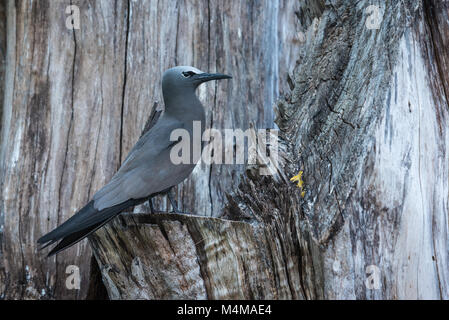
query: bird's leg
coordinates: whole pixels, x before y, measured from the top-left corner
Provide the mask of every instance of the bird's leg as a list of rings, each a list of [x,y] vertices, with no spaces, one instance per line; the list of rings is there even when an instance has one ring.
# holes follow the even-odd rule
[[[178,213],[182,213],[178,208],[176,202],[173,198],[172,193],[172,187],[167,193],[169,200],[173,208],[173,212]]]
[[[148,199],[148,206],[149,204],[151,214],[154,214],[155,212],[153,204],[153,198],[151,197],[149,198]]]

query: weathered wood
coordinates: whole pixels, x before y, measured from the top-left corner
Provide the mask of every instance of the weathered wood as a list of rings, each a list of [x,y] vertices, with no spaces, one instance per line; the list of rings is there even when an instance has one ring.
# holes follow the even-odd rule
[[[297,11],[306,35],[298,66],[294,73],[292,94],[277,103],[277,123],[280,129],[281,163],[276,176],[260,176],[255,168],[247,170],[237,190],[228,197],[229,203],[220,217],[231,221],[203,217],[155,215],[136,218],[126,217],[96,235],[92,243],[110,296],[116,298],[249,298],[340,299],[449,299],[448,209],[449,205],[449,107],[446,93],[447,31],[448,2],[378,2],[382,19],[378,29],[367,28],[366,22],[372,12],[366,11],[371,2],[359,0],[356,5],[346,1],[335,1],[324,6],[320,0],[303,2],[311,8]],[[287,180],[301,172],[304,185],[299,189]],[[155,274],[163,276],[163,281],[154,284]],[[121,261],[114,254],[120,250]]]
[[[95,192],[110,179],[140,134],[155,102],[162,108],[160,78],[163,70],[178,64],[194,65],[204,70],[227,72],[233,75],[232,83],[208,84],[198,92],[207,108],[208,123],[215,128],[241,128],[253,123],[258,127],[273,126],[272,104],[287,83],[279,74],[286,74],[294,65],[300,44],[295,37],[299,25],[294,13],[299,4],[288,0],[270,1],[126,1],[44,0],[22,1],[7,0],[5,4],[7,20],[6,37],[7,46],[1,128],[0,175],[1,190],[0,203],[0,234],[3,239],[0,260],[0,296],[8,298],[85,298],[89,287],[91,254],[86,240],[49,260],[36,251],[35,240],[68,218],[84,205]],[[178,202],[184,205],[183,209],[213,216],[221,212],[226,191],[238,184],[238,177],[244,166],[216,166],[202,165],[178,190]],[[70,265],[79,266],[81,275],[81,290],[68,290],[65,285],[66,269]],[[78,6],[80,13],[80,29],[71,30],[66,27],[66,8],[72,4]],[[166,209],[166,199],[156,200],[156,208]]]
[[[35,240],[73,214],[110,178],[139,136],[155,101],[161,102],[159,81],[163,70],[177,64],[190,64],[206,70],[232,73],[233,82],[207,85],[198,92],[208,109],[208,123],[215,128],[273,127],[272,107],[279,91],[287,96],[277,103],[277,124],[280,129],[281,165],[274,176],[260,176],[255,166],[242,175],[244,166],[200,165],[189,180],[177,189],[179,201],[185,210],[221,219],[195,216],[162,215],[119,218],[92,237],[92,243],[108,293],[113,298],[247,298],[312,299],[449,298],[448,215],[449,190],[448,39],[448,1],[375,2],[382,14],[379,29],[367,29],[369,1],[199,1],[6,1],[6,58],[1,129],[0,172],[1,191],[0,204],[0,298],[84,298],[92,287],[90,251],[85,241],[49,261],[36,253]],[[81,9],[80,30],[67,29],[65,9],[72,2]],[[67,290],[65,269],[69,265],[81,268],[81,290]],[[288,180],[303,170],[304,189],[299,189]],[[373,269],[380,280],[378,290],[366,284]],[[166,209],[165,199],[157,200],[158,209]]]
[[[123,123],[124,127],[122,161],[138,137],[150,111],[151,105],[148,101],[163,101],[160,86],[161,75],[164,70],[175,65],[194,65],[200,69],[233,74],[232,82],[208,83],[199,89],[199,95],[206,108],[206,122],[215,129],[249,128],[251,121],[258,128],[272,128],[274,117],[272,106],[281,91],[286,89],[286,78],[278,76],[290,72],[295,64],[300,44],[298,37],[299,25],[294,12],[300,5],[294,1],[240,1],[130,1],[130,12],[127,55],[127,77],[124,100]],[[244,169],[243,165],[209,165],[202,163],[195,170],[190,178],[174,191],[183,211],[196,212],[209,216],[217,216],[223,207],[226,191],[235,188]],[[162,210],[167,210],[168,202],[164,197],[155,200],[155,208]],[[139,208],[135,212],[146,212],[149,208]]]
[[[292,176],[302,169],[306,192],[303,200],[299,196],[300,211],[298,249],[309,261],[302,264],[302,270],[321,270],[311,278],[303,278],[304,292],[319,292],[318,296],[307,296],[336,299],[375,299],[410,298],[447,299],[449,295],[448,280],[448,143],[448,103],[442,94],[445,75],[439,74],[431,38],[427,35],[429,26],[424,12],[429,4],[418,1],[405,3],[392,2],[378,4],[384,16],[379,29],[370,30],[365,26],[367,2],[360,2],[355,7],[338,0],[334,5],[326,8],[315,29],[310,27],[302,61],[296,71],[295,87],[290,98],[280,102],[278,123],[287,149],[286,173]],[[262,205],[277,208],[278,204],[265,195],[267,189],[257,189],[244,185],[234,209],[242,208],[246,215],[267,216],[267,211],[258,209]],[[375,270],[380,280],[377,290],[367,285],[369,270]],[[449,9],[446,1],[444,8],[432,13],[441,16],[437,21],[443,20]],[[260,186],[261,180],[257,179],[250,184]],[[436,47],[448,48],[441,41]]]
[[[6,56],[6,2],[1,0],[0,5],[0,103],[3,103],[4,96],[4,92]],[[0,299],[4,298],[6,279],[6,275],[4,265],[2,244],[3,240],[3,235],[4,215],[0,210]],[[0,119],[2,118],[3,108],[0,108]],[[0,132],[2,124],[0,120]]]
[[[220,219],[186,215],[168,214],[155,214],[153,215],[126,215],[115,220],[109,227],[98,232],[95,237],[102,241],[92,241],[94,251],[100,266],[110,299],[255,299],[292,298],[279,243],[272,243],[273,235],[269,230],[260,230],[257,225]]]

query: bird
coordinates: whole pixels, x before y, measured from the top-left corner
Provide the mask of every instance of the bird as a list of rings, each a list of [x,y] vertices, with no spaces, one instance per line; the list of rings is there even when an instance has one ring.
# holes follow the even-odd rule
[[[48,253],[48,258],[70,247],[88,236],[103,226],[127,208],[149,201],[151,210],[153,211],[151,199],[156,195],[167,194],[175,212],[179,211],[170,194],[171,189],[183,181],[191,174],[199,159],[194,159],[187,163],[174,164],[170,157],[171,149],[183,140],[172,141],[170,135],[175,129],[184,129],[192,136],[195,121],[201,123],[201,136],[205,129],[205,109],[196,94],[196,90],[200,84],[213,80],[232,79],[229,75],[218,73],[208,73],[190,66],[176,66],[165,71],[162,78],[162,91],[165,108],[164,112],[154,126],[140,137],[110,181],[94,194],[90,201],[70,218],[58,227],[37,240],[41,250],[56,243],[55,247]]]

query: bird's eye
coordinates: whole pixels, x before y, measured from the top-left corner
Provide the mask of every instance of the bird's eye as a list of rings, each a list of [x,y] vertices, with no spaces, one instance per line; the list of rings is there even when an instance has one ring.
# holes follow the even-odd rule
[[[195,72],[191,71],[184,71],[186,72],[182,72],[182,75],[187,78],[192,76],[196,74]]]

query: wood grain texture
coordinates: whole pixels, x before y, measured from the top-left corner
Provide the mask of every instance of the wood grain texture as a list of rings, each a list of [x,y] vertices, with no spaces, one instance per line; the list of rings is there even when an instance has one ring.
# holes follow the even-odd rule
[[[0,298],[84,298],[92,285],[90,251],[85,241],[48,261],[36,252],[35,240],[73,214],[111,177],[142,131],[156,100],[162,109],[159,84],[162,71],[174,65],[190,64],[206,70],[233,74],[232,82],[209,83],[198,91],[207,109],[208,124],[216,128],[274,127],[272,106],[280,92],[285,96],[276,103],[276,124],[280,130],[281,163],[273,176],[259,176],[257,167],[201,165],[177,191],[178,202],[199,216],[144,215],[120,217],[92,237],[92,245],[110,298],[153,298],[400,299],[412,298],[445,299],[449,297],[448,217],[449,195],[447,67],[448,1],[376,2],[383,16],[378,30],[365,27],[371,1],[197,1],[74,1],[82,13],[79,31],[65,28],[65,9],[71,1],[6,1],[6,56],[1,131],[0,168],[1,195],[0,210],[1,239]],[[81,272],[81,290],[67,290],[65,285],[67,265],[78,265]],[[372,265],[379,271],[380,288],[372,289],[365,284]],[[302,170],[306,195],[288,180]],[[158,209],[168,208],[165,198],[157,201]],[[145,206],[134,211],[145,212]]]
[[[6,2],[2,1],[0,4],[0,103],[2,103],[3,105],[4,95],[5,73],[6,69],[6,27],[7,23],[6,16]],[[2,244],[3,240],[3,236],[4,216],[0,210],[0,299],[4,298],[5,287],[5,283],[6,275],[4,265]],[[3,108],[0,108],[0,119],[2,118]],[[0,120],[0,131],[1,133],[1,125],[2,125]]]
[[[433,44],[428,32],[431,26],[423,13],[429,4],[418,1],[407,3],[378,3],[384,15],[379,30],[369,30],[365,27],[367,2],[359,2],[357,6],[350,6],[338,0],[332,7],[327,7],[314,29],[311,24],[302,60],[296,71],[295,87],[290,98],[279,102],[279,115],[278,122],[287,150],[286,174],[292,176],[302,169],[306,191],[304,199],[299,198],[300,234],[298,250],[308,258],[300,270],[309,270],[309,277],[302,281],[304,290],[311,297],[334,299],[447,299],[449,293],[448,282],[448,140],[448,105],[444,95],[444,75],[439,73],[437,61],[442,51],[434,50],[445,43]],[[244,208],[243,216],[253,215],[264,218],[267,214],[261,204],[273,203],[270,212],[279,206],[264,196],[267,190],[260,191],[250,186],[258,182],[244,184],[231,211],[234,217],[238,215],[236,208]],[[380,284],[379,289],[372,289],[365,284],[371,266],[377,267]],[[442,22],[447,14],[447,10],[435,13]],[[320,271],[311,275],[310,270]]]
[[[36,251],[35,241],[75,213],[114,173],[138,137],[155,102],[162,108],[160,80],[163,71],[175,65],[190,64],[207,71],[229,72],[234,76],[233,83],[207,84],[198,94],[208,110],[208,123],[215,128],[247,127],[251,121],[258,127],[273,127],[272,104],[287,83],[280,75],[292,70],[299,44],[295,37],[298,24],[294,12],[299,3],[288,1],[124,1],[50,0],[17,1],[9,0],[4,3],[7,18],[6,39],[6,57],[1,129],[0,179],[2,187],[0,201],[0,221],[2,240],[0,271],[0,296],[7,298],[51,298],[82,299],[86,297],[90,282],[91,254],[86,240],[49,261]],[[202,166],[178,190],[178,200],[186,210],[210,216],[218,215],[224,205],[225,191],[237,185],[244,166]],[[68,290],[65,285],[66,269],[70,265],[79,266],[81,274],[81,290]],[[80,29],[71,30],[66,27],[66,7],[72,4],[80,8]],[[166,200],[162,198],[156,202],[160,209],[166,208]]]
[[[81,30],[67,29],[65,10],[70,1],[17,1],[8,1],[8,53],[2,141],[2,212],[4,216],[4,258],[7,278],[6,293],[9,298],[63,297],[68,298],[82,297],[85,291],[67,290],[65,286],[65,270],[68,265],[84,266],[82,281],[82,287],[87,287],[90,260],[86,242],[52,259],[46,259],[36,251],[36,239],[68,218],[113,174],[119,161],[120,123],[115,120],[120,118],[122,101],[123,63],[117,63],[124,55],[123,14],[126,8],[117,3],[108,2],[96,10],[97,2],[85,3],[81,15]],[[117,20],[89,25],[88,21],[102,21],[102,14]]]
[[[311,8],[298,11],[307,37],[292,81],[293,91],[278,103],[276,122],[280,129],[281,161],[273,176],[260,176],[256,167],[249,167],[241,178],[239,186],[228,198],[228,204],[219,219],[194,216],[158,215],[142,216],[140,223],[125,217],[120,230],[118,220],[112,227],[114,232],[96,235],[92,241],[110,295],[115,298],[136,297],[136,292],[144,293],[146,298],[196,297],[200,298],[357,299],[449,299],[449,283],[448,217],[449,211],[449,108],[445,93],[445,74],[440,73],[444,66],[446,42],[428,36],[431,31],[445,34],[446,7],[440,11],[426,1],[378,2],[383,17],[378,29],[366,28],[368,1],[333,1],[332,5],[320,6],[320,1],[304,1]],[[161,262],[155,265],[147,258],[148,250],[138,248],[151,241],[152,257],[169,260],[171,266],[178,265],[173,277],[165,277],[165,283],[152,287],[153,274],[170,270]],[[304,189],[298,188],[288,180],[303,170]],[[132,255],[119,262],[114,253],[123,248]],[[145,261],[135,274],[128,271],[140,257]],[[201,278],[190,291],[181,289],[184,283]],[[188,252],[179,256],[179,241]],[[189,279],[183,278],[181,270],[189,270]],[[152,233],[143,241],[137,235]],[[377,285],[369,281],[373,277],[378,280]]]
[[[91,243],[100,266],[110,299],[117,299],[288,299],[301,297],[301,293],[291,291],[291,286],[299,287],[299,283],[288,281],[288,273],[293,273],[298,270],[291,270],[293,266],[287,264],[279,242],[273,242],[273,230],[266,230],[248,223],[196,216],[171,214],[156,214],[152,215],[126,215],[115,220],[108,228],[98,231]]]
[[[162,101],[160,82],[163,71],[176,65],[193,65],[204,71],[228,73],[234,77],[230,82],[211,82],[200,87],[198,93],[206,109],[206,121],[209,127],[219,129],[248,128],[251,122],[258,128],[272,128],[274,117],[272,106],[281,91],[285,91],[287,84],[285,75],[293,68],[300,45],[296,38],[299,26],[294,12],[299,4],[293,1],[181,1],[177,2],[143,1],[131,1],[130,8],[127,60],[127,78],[124,95],[123,126],[125,130],[123,136],[122,161],[135,142],[141,131],[151,109],[150,101]],[[199,212],[203,215],[217,216],[223,207],[226,191],[236,187],[244,167],[240,165],[209,165],[202,163],[195,170],[189,179],[178,187],[177,199],[185,212]],[[167,199],[161,198],[156,201],[156,208],[165,210],[168,204]],[[135,212],[145,212],[149,208],[140,208]]]

